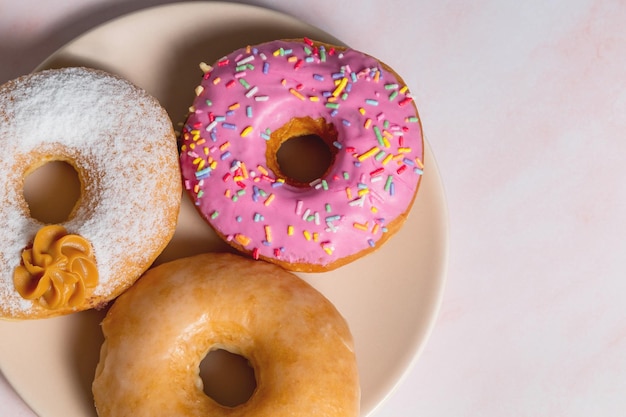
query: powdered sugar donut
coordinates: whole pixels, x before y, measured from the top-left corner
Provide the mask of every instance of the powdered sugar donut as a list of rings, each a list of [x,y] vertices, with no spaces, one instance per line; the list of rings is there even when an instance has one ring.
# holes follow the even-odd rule
[[[390,67],[367,55],[353,50],[305,40],[298,41],[277,41],[240,49],[219,60],[212,67],[204,66],[206,71],[182,134],[181,168],[186,187],[200,212],[222,238],[239,250],[295,271],[324,271],[343,265],[376,249],[401,227],[414,200],[422,176],[424,151],[421,125],[413,99],[401,78]],[[281,171],[276,155],[283,142],[304,135],[317,135],[328,145],[334,161],[321,177],[309,183],[295,181]]]
[[[3,183],[0,189],[0,224],[4,233],[0,245],[0,317],[15,319],[49,317],[100,306],[124,291],[149,267],[173,235],[180,203],[181,188],[175,137],[170,119],[157,100],[125,80],[101,71],[82,68],[68,68],[38,72],[13,80],[0,87],[0,143],[3,150],[0,172]],[[23,194],[24,180],[29,173],[50,161],[62,161],[74,166],[81,184],[81,195],[69,218],[60,225],[45,225],[31,217]]]

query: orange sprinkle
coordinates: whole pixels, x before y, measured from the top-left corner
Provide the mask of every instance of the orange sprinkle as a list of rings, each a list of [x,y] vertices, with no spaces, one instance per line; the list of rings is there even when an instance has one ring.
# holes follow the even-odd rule
[[[246,246],[251,242],[251,238],[242,234],[236,234],[234,238],[236,242],[244,246]]]
[[[274,193],[270,194],[264,202],[265,207],[266,206],[269,206],[274,199],[275,197]]]
[[[296,90],[290,87],[289,92],[301,100],[305,100],[305,97]]]

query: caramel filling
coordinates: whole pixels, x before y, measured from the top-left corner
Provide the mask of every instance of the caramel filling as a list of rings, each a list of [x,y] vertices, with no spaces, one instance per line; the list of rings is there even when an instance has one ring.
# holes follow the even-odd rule
[[[95,287],[98,282],[98,272],[94,255],[89,241],[81,236],[67,233],[64,227],[56,225],[48,225],[40,229],[35,236],[32,247],[26,248],[22,253],[22,264],[15,269],[13,278],[15,287],[19,294],[27,300],[34,300],[41,305],[50,309],[57,309],[63,307],[76,307],[83,303],[86,297],[87,290]]]

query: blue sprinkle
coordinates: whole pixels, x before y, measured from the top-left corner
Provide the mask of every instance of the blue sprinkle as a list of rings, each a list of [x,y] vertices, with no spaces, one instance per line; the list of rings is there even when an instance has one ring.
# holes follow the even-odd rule
[[[352,72],[350,75],[352,80],[352,82],[357,82],[358,79],[356,73]]]
[[[251,106],[247,106],[246,109],[246,114],[248,118],[252,118],[253,117],[252,112],[252,108]]]
[[[394,196],[395,192],[395,183],[392,182],[390,185],[390,187],[389,192],[391,196]]]
[[[326,98],[332,96],[332,92],[328,91],[324,91],[323,93],[322,91],[322,96]]]
[[[238,216],[235,218],[237,222],[242,222],[243,218],[242,220],[242,216]]]
[[[337,72],[332,74],[332,79],[337,80],[335,79],[343,78],[344,74],[340,72]]]
[[[415,167],[414,170],[415,173],[419,175],[422,175],[423,174],[423,170],[417,167]]]
[[[271,186],[272,188],[276,188],[280,187],[284,185],[284,182],[280,181],[276,181],[274,182],[273,182]]]
[[[415,162],[412,160],[408,158],[404,158],[403,161],[406,165],[415,166]]]
[[[333,109],[331,113],[330,112],[331,117],[333,117],[337,115],[338,114],[338,110],[337,109]]]
[[[375,247],[375,244],[374,240],[370,239],[368,239],[368,243],[370,247]]]
[[[231,123],[222,123],[222,127],[233,130],[236,130],[236,125]]]
[[[318,81],[324,81],[324,77],[322,75],[318,74],[313,74],[313,78]]]
[[[270,242],[269,242],[265,240],[263,240],[262,243],[264,246],[269,246],[271,245]]]
[[[227,151],[221,155],[220,158],[222,161],[230,157],[231,155],[230,151]]]
[[[336,141],[334,141],[333,144],[337,149],[342,149],[342,144],[340,142]]]
[[[263,66],[262,70],[263,74],[268,74],[269,70],[269,62],[265,61],[263,64]]]
[[[350,93],[352,88],[352,83],[348,83],[345,88],[345,91],[348,93]]]
[[[373,106],[378,106],[378,101],[374,99],[367,99],[366,98],[365,103]]]
[[[226,117],[221,115],[219,116],[215,116],[214,119],[215,121],[220,122],[225,121],[226,119]]]
[[[349,126],[347,127],[351,126],[351,122],[350,121],[346,119],[342,119],[342,124],[345,126]]]
[[[354,166],[358,168],[359,167],[361,166],[361,162],[359,161],[354,161]]]
[[[341,219],[341,216],[339,215],[332,215],[334,216],[329,216],[325,218],[325,221],[328,222],[336,221]]]
[[[196,179],[201,179],[209,177],[211,172],[212,171],[210,167],[207,167],[195,173]]]
[[[270,137],[267,133],[263,132],[260,132],[260,136],[265,140],[266,140],[266,141],[270,139]]]
[[[259,213],[255,213],[253,219],[256,222],[263,221],[264,219],[264,217]]]
[[[233,116],[235,113],[235,111],[233,110],[228,110],[226,113],[227,116]]]
[[[210,139],[214,142],[218,141],[217,140],[217,135],[215,130],[212,130],[210,133]]]
[[[305,62],[307,63],[311,63],[314,62],[314,57],[312,56],[308,56],[305,58]]]

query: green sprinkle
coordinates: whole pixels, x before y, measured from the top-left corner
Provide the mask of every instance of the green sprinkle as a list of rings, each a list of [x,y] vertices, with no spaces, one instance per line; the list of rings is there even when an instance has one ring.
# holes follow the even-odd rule
[[[323,179],[321,183],[322,184],[322,188],[326,191],[328,191],[329,188],[328,185],[327,181]]]
[[[245,190],[243,189],[241,189],[237,191],[237,195],[240,196],[246,195],[245,194]]]
[[[343,177],[345,180],[349,180],[350,175],[349,174],[348,172],[344,171],[343,173]]]
[[[349,93],[345,92],[341,95],[341,99],[344,101],[347,100],[348,96],[348,94]]]
[[[240,65],[235,68],[236,73],[237,72],[241,72],[246,70],[247,68],[248,67],[244,64],[245,65]]]
[[[219,216],[219,212],[217,211],[213,211],[213,212],[210,217],[212,218],[210,219],[214,219],[218,217]]]
[[[315,218],[315,216],[313,215],[309,215],[306,219],[306,221],[310,222],[314,220]]]
[[[386,90],[396,89],[398,88],[398,84],[392,83],[394,84],[387,84],[384,86]]]
[[[250,87],[250,85],[245,79],[241,78],[240,77],[239,81],[244,88],[249,89]]]
[[[382,135],[378,126],[374,126],[373,129],[376,136],[378,142],[380,146],[385,146]]]
[[[211,100],[207,100],[205,101],[206,105],[210,106],[214,105],[213,104]]]
[[[382,160],[386,155],[386,152],[381,150],[381,151],[376,154],[374,158],[378,161]]]
[[[390,124],[389,120],[385,120],[383,123],[383,128],[385,129],[389,129]]]
[[[414,116],[412,116],[408,118],[408,122],[412,122],[415,123],[419,121],[418,117]]]
[[[325,207],[326,212],[330,212],[329,213],[332,211],[331,206],[328,202],[327,204],[326,202]]]
[[[387,178],[384,189],[385,191],[389,192],[390,189],[392,184],[393,178],[393,176],[389,175]]]
[[[337,103],[329,103],[331,102],[325,104],[327,105],[324,105],[328,108],[337,109],[339,108],[339,104]]]
[[[399,91],[395,90],[388,96],[389,100],[389,101],[393,101],[397,96]]]

